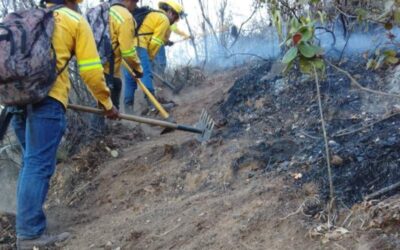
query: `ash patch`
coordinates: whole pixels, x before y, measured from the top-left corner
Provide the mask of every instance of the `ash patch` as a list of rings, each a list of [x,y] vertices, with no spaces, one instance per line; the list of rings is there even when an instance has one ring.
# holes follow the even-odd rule
[[[319,184],[321,196],[327,198],[329,190],[324,145],[320,123],[315,82],[314,78],[295,73],[283,75],[278,71],[274,72],[276,64],[268,63],[255,65],[248,74],[237,80],[229,92],[228,98],[220,107],[220,114],[225,120],[219,123],[226,127],[218,132],[222,138],[234,138],[238,136],[244,136],[255,142],[241,157],[231,164],[237,172],[250,161],[258,162],[258,171],[301,172],[303,176],[301,183],[315,182]],[[325,78],[320,79],[321,92],[331,152],[336,161],[333,167],[333,178],[337,198],[350,205],[361,200],[365,195],[400,181],[399,153],[400,139],[399,131],[400,115],[396,114],[396,99],[361,92],[351,87],[351,82],[346,76],[328,66]],[[365,71],[361,59],[355,58],[340,66],[349,72],[364,86],[375,90],[388,91],[389,85],[384,80],[385,71],[372,72]],[[283,138],[293,142],[277,151],[273,144]]]

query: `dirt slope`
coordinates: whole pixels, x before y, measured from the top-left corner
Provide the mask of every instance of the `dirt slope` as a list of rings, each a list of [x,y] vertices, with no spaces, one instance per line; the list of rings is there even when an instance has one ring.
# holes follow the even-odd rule
[[[381,236],[353,233],[339,241],[333,241],[323,244],[320,237],[310,237],[309,232],[321,223],[305,213],[294,213],[305,200],[314,198],[317,193],[316,187],[311,184],[299,187],[291,176],[271,173],[252,174],[257,167],[254,163],[242,164],[238,171],[231,164],[246,153],[242,150],[255,142],[246,136],[223,138],[223,124],[218,124],[216,135],[212,140],[202,145],[195,140],[193,135],[181,132],[158,136],[159,129],[140,126],[131,129],[123,125],[114,125],[114,138],[108,138],[78,155],[70,162],[59,165],[48,206],[51,231],[58,231],[65,229],[73,233],[73,238],[60,248],[65,249],[385,249],[395,249],[388,246],[387,241],[375,243]],[[181,123],[194,124],[198,118],[202,108],[215,112],[216,108],[227,98],[227,93],[237,78],[247,71],[246,67],[215,75],[202,84],[185,89],[177,96],[170,96],[178,105],[172,114]],[[112,158],[105,147],[119,151],[118,158]],[[344,220],[348,213],[344,213],[338,216]],[[144,129],[147,133],[143,137]]]

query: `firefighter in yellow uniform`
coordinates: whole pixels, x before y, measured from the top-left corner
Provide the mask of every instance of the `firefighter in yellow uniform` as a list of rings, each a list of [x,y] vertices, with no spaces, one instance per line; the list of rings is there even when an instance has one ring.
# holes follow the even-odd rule
[[[159,50],[165,44],[167,35],[171,25],[178,21],[181,16],[185,14],[182,6],[174,0],[163,0],[158,3],[159,11],[154,11],[147,14],[140,27],[137,35],[138,37],[137,51],[140,58],[143,69],[143,76],[142,81],[147,88],[154,94],[155,91],[153,86],[152,79],[153,78],[151,61],[153,61]],[[125,105],[133,105],[134,101],[134,94],[137,88],[136,82],[125,68],[123,70],[125,85],[125,93],[124,101]],[[150,107],[154,109],[149,102]]]
[[[111,42],[114,54],[114,64],[111,68],[109,63],[106,64],[104,70],[106,74],[106,79],[110,86],[112,86],[112,96],[113,102],[119,109],[119,101],[122,85],[120,68],[121,68],[122,59],[128,64],[137,77],[141,78],[143,74],[143,70],[138,56],[136,50],[135,31],[135,22],[131,13],[136,7],[138,0],[125,0],[123,1],[115,0],[111,2],[112,6],[110,9],[110,15],[109,22]],[[114,72],[110,75],[110,70],[112,67]],[[108,79],[112,75],[113,75],[113,79]]]
[[[105,114],[108,118],[116,119],[119,115],[110,98],[110,92],[106,85],[103,72],[103,68],[97,51],[95,41],[89,25],[83,17],[75,11],[78,3],[83,0],[46,0],[42,4],[62,4],[66,6],[57,9],[53,13],[55,24],[52,39],[57,61],[56,66],[57,70],[61,71],[47,97],[38,103],[26,106],[24,114],[15,114],[12,123],[17,137],[23,149],[23,165],[20,170],[18,181],[16,226],[17,238],[17,249],[23,249],[46,248],[68,238],[69,234],[65,232],[57,235],[49,235],[45,233],[46,227],[46,217],[43,210],[43,206],[48,192],[50,179],[55,170],[57,149],[66,128],[65,111],[67,107],[69,90],[71,86],[67,64],[72,55],[75,55],[78,63],[80,75],[94,96],[105,109]]]
[[[164,46],[160,47],[159,51],[156,56],[153,62],[153,70],[154,70],[162,75],[163,75],[167,66],[167,63],[166,50],[165,46],[171,46],[174,44],[170,39],[171,34],[174,33],[180,36],[185,40],[189,39],[192,37],[190,35],[183,31],[178,27],[177,23],[173,23],[175,24],[171,25],[169,30],[166,35],[165,41],[166,41]]]

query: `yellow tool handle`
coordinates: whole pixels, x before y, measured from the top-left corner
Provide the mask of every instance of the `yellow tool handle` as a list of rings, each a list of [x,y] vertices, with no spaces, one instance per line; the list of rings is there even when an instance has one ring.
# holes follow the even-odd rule
[[[123,63],[125,67],[129,72],[135,80],[136,82],[145,94],[149,99],[150,101],[160,113],[160,114],[164,119],[168,119],[170,116],[169,114],[158,101],[151,92],[150,92],[139,78],[136,78],[136,76],[129,66],[126,62],[127,61],[123,60]]]

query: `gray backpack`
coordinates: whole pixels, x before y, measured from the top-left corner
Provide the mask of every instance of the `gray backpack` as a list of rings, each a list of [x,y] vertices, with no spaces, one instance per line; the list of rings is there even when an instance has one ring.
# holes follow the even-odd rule
[[[51,89],[58,75],[56,68],[56,57],[55,52],[52,46],[52,38],[54,27],[53,11],[63,6],[59,5],[48,9],[33,9],[12,13],[6,16],[0,26],[0,103],[6,105],[15,105],[20,106],[35,103],[40,101],[46,97]]]
[[[110,67],[110,75],[112,76],[114,73],[114,52],[112,46],[109,23],[110,8],[115,5],[119,5],[123,6],[119,0],[114,0],[109,3],[108,2],[104,2],[95,7],[88,10],[86,14],[86,17],[92,29],[94,36],[98,52],[101,59],[103,66],[108,62]]]

